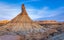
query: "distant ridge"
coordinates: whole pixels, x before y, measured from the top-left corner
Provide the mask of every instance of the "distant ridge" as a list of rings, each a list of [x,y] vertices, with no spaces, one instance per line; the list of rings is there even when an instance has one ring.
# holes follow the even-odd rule
[[[64,24],[64,22],[60,22],[53,20],[41,20],[39,21],[34,21],[37,23],[43,25],[47,24],[54,25],[52,24],[56,25],[59,25]]]
[[[0,26],[2,26],[8,23],[10,21],[8,20],[0,20]]]

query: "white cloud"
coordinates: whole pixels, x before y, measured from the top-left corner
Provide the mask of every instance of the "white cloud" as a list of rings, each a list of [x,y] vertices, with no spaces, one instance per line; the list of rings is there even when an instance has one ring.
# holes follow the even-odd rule
[[[64,7],[62,7],[52,10],[48,8],[50,7],[44,7],[40,9],[36,9],[32,7],[27,8],[29,7],[26,8],[26,9],[29,15],[32,19],[43,18],[56,16],[60,14],[60,13],[64,13],[64,10],[63,12]],[[12,5],[4,4],[0,3],[0,18],[1,20],[5,19],[9,19],[9,20],[13,18],[17,15],[19,14],[21,9],[17,7]]]
[[[41,1],[39,0],[28,0],[31,1]]]
[[[47,7],[45,7],[41,9],[27,9],[28,12],[31,18],[34,19],[40,18],[51,17],[56,16],[62,13],[64,13],[64,11],[61,10],[64,9],[64,7],[56,8],[58,9],[51,10]]]
[[[5,4],[0,3],[0,18],[3,19],[11,19],[15,17],[20,11],[20,9],[15,8],[12,6]],[[15,15],[15,16],[14,17],[14,15]]]
[[[22,4],[23,3],[32,2],[36,2],[41,0],[23,0]]]

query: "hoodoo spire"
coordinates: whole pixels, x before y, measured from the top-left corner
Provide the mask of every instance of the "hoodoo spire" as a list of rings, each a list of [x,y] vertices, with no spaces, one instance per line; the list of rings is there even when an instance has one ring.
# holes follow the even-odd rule
[[[22,12],[26,11],[25,10],[25,7],[23,3],[22,5]]]
[[[27,15],[27,14],[24,4],[22,4],[22,15]]]

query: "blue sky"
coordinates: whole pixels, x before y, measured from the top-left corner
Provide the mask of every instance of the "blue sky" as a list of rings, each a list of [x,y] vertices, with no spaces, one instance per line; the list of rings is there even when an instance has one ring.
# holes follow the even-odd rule
[[[32,20],[53,20],[60,21],[64,21],[64,0],[0,0],[0,20],[10,20],[14,18],[14,17],[20,13],[21,9],[21,4],[23,4],[24,2],[27,12]]]

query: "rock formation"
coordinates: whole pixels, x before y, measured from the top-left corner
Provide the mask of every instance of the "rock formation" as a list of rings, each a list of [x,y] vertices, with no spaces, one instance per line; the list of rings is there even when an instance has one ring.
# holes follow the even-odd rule
[[[22,6],[22,12],[13,19],[8,23],[5,25],[1,27],[0,28],[0,35],[3,34],[3,35],[6,34],[10,35],[8,34],[12,35],[10,34],[17,35],[24,35],[26,40],[30,39],[31,40],[35,38],[38,39],[44,38],[50,34],[58,31],[54,29],[45,28],[44,26],[39,25],[39,24],[32,21],[29,17],[25,9],[24,4]]]
[[[25,9],[24,4],[22,6],[22,12],[13,19],[7,24],[3,26],[2,25],[2,29],[4,29],[8,31],[15,32],[19,32],[23,34],[29,33],[33,32],[31,33],[35,32],[39,32],[44,29],[41,29],[44,27],[39,25],[39,24],[33,22],[29,17]]]
[[[0,26],[2,26],[8,23],[10,21],[6,20],[1,20],[0,22]]]

